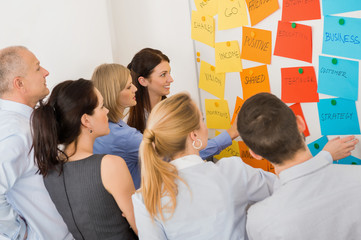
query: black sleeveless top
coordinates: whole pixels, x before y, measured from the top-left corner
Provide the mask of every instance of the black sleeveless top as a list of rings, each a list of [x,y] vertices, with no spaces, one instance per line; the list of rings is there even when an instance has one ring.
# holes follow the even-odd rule
[[[44,178],[44,182],[49,194],[57,209],[63,218],[70,231],[75,239],[85,240],[107,239],[111,240],[120,239],[129,240],[138,239],[134,233],[126,219],[122,216],[122,212],[119,208],[113,196],[104,188],[101,178],[101,161],[105,154],[96,154],[81,160],[69,162],[64,164],[62,173],[59,177],[59,171],[53,170]]]

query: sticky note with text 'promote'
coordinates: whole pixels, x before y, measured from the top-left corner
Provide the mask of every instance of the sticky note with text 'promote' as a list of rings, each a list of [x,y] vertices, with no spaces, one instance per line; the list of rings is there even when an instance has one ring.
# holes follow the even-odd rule
[[[224,98],[225,80],[225,73],[216,73],[215,67],[208,63],[204,61],[201,61],[200,71],[199,82],[199,88],[200,88],[212,94],[217,97],[222,99]]]
[[[246,4],[245,6],[244,0],[218,0],[218,30],[222,30],[234,28],[243,26],[248,25],[248,18]]]
[[[194,40],[201,42],[210,46],[213,47],[215,46],[215,23],[213,17],[199,13],[196,11],[192,11],[191,26],[191,38]]]
[[[222,129],[226,129],[230,128],[230,118],[229,113],[228,102],[225,100],[211,99],[205,99],[205,105],[207,128]]]
[[[267,64],[271,64],[272,48],[272,32],[267,30],[257,29],[255,28],[243,27],[242,40],[242,51],[241,58],[248,60],[262,63]]]
[[[245,100],[258,93],[263,92],[270,92],[270,86],[267,65],[261,65],[261,66],[245,69],[240,73],[241,81],[242,82],[243,98]]]
[[[234,41],[221,42],[215,43],[215,57],[216,69],[216,73],[235,72],[241,72],[242,70],[242,65],[240,52],[239,45],[238,41],[234,40]]]
[[[278,24],[277,34],[274,52],[274,55],[308,62],[312,64],[312,28],[309,26],[296,23],[285,22],[279,21]]]
[[[317,92],[317,82],[315,72],[313,67],[306,66],[308,67],[299,67],[285,68],[281,68],[282,87],[281,92],[281,99],[286,103],[313,102],[319,102],[319,96]]]

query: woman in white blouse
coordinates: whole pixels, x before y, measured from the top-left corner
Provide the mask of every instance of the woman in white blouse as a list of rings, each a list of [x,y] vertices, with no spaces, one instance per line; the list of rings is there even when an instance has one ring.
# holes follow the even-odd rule
[[[198,239],[247,239],[245,231],[246,209],[248,205],[265,198],[272,193],[275,175],[246,165],[240,158],[234,157],[222,159],[215,164],[211,162],[204,162],[199,156],[199,151],[207,146],[208,131],[202,119],[200,111],[195,104],[187,94],[177,94],[164,100],[155,106],[149,117],[140,148],[141,166],[141,188],[133,197],[133,201],[137,226],[140,239]]]

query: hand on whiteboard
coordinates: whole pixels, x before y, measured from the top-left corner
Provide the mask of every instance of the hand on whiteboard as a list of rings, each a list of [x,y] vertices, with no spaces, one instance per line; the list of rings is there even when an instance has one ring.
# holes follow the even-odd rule
[[[354,137],[356,136],[349,136],[347,137],[342,137],[344,138],[337,137],[327,142],[327,143],[323,149],[323,150],[327,151],[331,154],[334,161],[337,160],[344,158],[351,155],[351,151],[355,149],[355,145],[360,141]]]
[[[239,136],[238,129],[237,131],[237,127],[238,113],[237,115],[234,122],[233,123],[230,128],[226,130],[230,136],[232,140],[233,140]]]

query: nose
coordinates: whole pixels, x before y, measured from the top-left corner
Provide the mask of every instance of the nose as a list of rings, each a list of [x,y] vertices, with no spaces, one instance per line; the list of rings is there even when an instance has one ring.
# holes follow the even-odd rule
[[[171,75],[169,75],[168,82],[172,83],[173,81],[174,83],[174,80]]]
[[[137,92],[138,89],[137,88],[134,84],[133,87],[134,92],[133,90],[134,93]]]
[[[47,77],[49,74],[49,72],[44,68],[43,67],[44,73],[44,77]]]

